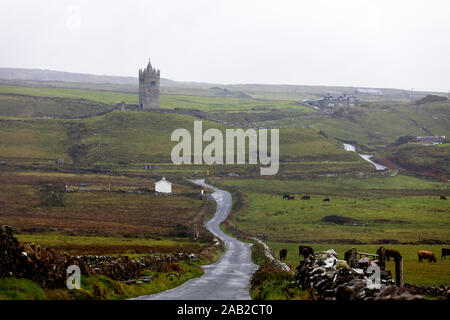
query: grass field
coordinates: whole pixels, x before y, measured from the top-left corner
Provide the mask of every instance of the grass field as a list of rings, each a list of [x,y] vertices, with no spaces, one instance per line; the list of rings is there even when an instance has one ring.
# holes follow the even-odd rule
[[[296,200],[292,201],[282,200],[281,195],[264,195],[252,193],[246,193],[249,204],[247,208],[240,213],[236,220],[238,228],[247,231],[266,234],[273,241],[321,242],[358,241],[362,243],[369,243],[373,241],[392,240],[403,242],[414,242],[426,239],[434,239],[444,241],[449,241],[450,219],[450,209],[447,203],[431,196],[373,199],[375,198],[332,197],[330,203],[321,201],[325,196],[314,196],[308,201]],[[321,221],[326,217],[332,215],[354,219],[352,222],[341,224]]]
[[[250,111],[267,108],[288,109],[307,112],[313,112],[313,109],[300,105],[293,101],[271,100],[247,99],[243,98],[211,97],[192,96],[184,95],[161,95],[160,100],[160,104],[161,108],[173,109],[177,108],[182,109],[195,109],[205,111],[215,111],[219,110],[228,111],[241,111],[245,110]],[[110,105],[114,105],[123,101],[129,104],[138,104],[138,93],[127,93],[107,91],[102,91],[62,88],[25,87],[21,86],[12,86],[0,85],[0,93],[5,94],[14,94],[44,97],[48,97],[72,99],[84,99]]]
[[[198,252],[210,243],[184,238],[166,238],[162,237],[150,238],[140,237],[142,238],[136,238],[113,236],[106,237],[96,236],[72,236],[64,234],[60,232],[52,233],[24,234],[17,234],[16,237],[21,243],[35,243],[45,247],[51,247],[57,250],[61,250],[73,255],[106,255],[110,256],[123,255],[130,257],[134,257],[154,253],[179,252],[183,251]]]

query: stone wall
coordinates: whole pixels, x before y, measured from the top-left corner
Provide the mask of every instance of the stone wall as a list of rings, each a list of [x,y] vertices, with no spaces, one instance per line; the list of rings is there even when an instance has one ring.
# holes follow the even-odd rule
[[[367,258],[359,259],[357,268],[350,268],[346,261],[338,259],[336,252],[332,249],[326,251],[322,251],[300,262],[295,275],[295,284],[304,289],[310,289],[314,299],[319,300],[412,300],[423,299],[422,295],[412,288],[398,287],[394,284],[389,271],[381,271],[381,282],[378,287],[373,287],[368,279],[370,275],[367,271],[367,268],[372,265],[377,265],[375,261],[371,261]]]
[[[73,265],[79,265],[82,275],[90,276],[96,274],[101,274],[115,280],[126,280],[139,278],[142,274],[144,270],[158,271],[161,267],[167,264],[179,261],[189,261],[194,255],[188,252],[184,252],[173,254],[155,254],[131,259],[125,256],[118,257],[100,256],[74,256],[46,247],[45,248],[35,244],[29,244],[21,245],[13,235],[13,231],[11,227],[5,226],[0,227],[0,278],[7,277],[26,278],[34,281],[43,287],[52,288],[64,288],[67,277],[66,272],[68,266]]]

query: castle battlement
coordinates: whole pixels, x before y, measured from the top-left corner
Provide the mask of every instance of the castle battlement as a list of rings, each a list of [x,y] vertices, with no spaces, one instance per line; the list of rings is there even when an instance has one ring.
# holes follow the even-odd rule
[[[139,69],[139,105],[142,109],[159,108],[160,77],[160,70],[152,67],[151,63],[149,58],[148,66],[144,69]]]

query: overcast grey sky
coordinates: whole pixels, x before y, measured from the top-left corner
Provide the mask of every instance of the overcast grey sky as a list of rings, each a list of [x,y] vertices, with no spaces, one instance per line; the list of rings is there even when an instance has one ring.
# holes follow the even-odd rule
[[[450,89],[450,1],[428,0],[419,1],[385,0],[370,1],[360,0],[269,1],[261,0],[215,0],[83,1],[71,0],[9,1],[1,0],[0,41],[0,67],[40,68],[83,73],[136,76],[137,69],[146,65],[148,57],[152,58],[153,65],[161,69],[162,77],[183,81],[198,81],[224,83],[249,83],[362,86],[446,91]]]

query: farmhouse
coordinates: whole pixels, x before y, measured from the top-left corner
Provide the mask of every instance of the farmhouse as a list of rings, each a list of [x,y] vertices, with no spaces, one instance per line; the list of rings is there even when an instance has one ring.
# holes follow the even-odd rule
[[[162,179],[154,183],[154,186],[155,192],[160,193],[165,193],[167,194],[172,192],[172,183],[171,183],[165,179],[165,177],[162,178]]]
[[[435,144],[441,144],[445,142],[445,136],[418,136],[417,138],[417,142],[423,142]]]
[[[352,107],[360,105],[358,100],[355,96],[343,94],[344,95],[342,95],[338,97],[334,97],[330,95],[325,96],[321,99],[317,100],[308,99],[303,101],[305,103],[312,106],[318,107],[322,109],[326,108],[343,107]]]

